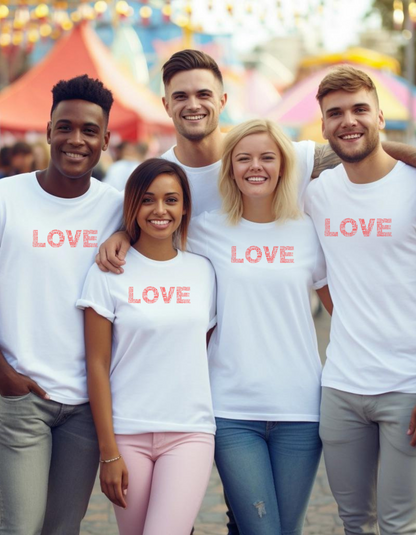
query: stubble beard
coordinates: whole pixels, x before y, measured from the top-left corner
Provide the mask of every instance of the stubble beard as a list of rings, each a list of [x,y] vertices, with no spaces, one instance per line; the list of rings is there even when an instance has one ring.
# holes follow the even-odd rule
[[[201,141],[207,137],[209,137],[216,129],[218,125],[218,122],[214,125],[208,126],[205,130],[198,132],[190,132],[190,131],[186,129],[181,127],[176,129],[181,136],[190,141],[197,142]]]
[[[360,151],[353,153],[344,152],[344,150],[335,142],[328,140],[330,145],[332,149],[343,162],[348,163],[358,163],[362,161],[375,151],[377,147],[379,142],[379,136],[374,136],[366,142],[364,146]]]

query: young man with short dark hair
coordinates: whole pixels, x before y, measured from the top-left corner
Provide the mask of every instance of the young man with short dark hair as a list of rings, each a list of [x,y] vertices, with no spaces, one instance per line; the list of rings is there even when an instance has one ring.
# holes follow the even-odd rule
[[[53,103],[46,136],[51,147],[51,160],[47,169],[3,179],[0,183],[0,514],[0,535],[74,535],[79,533],[81,520],[85,514],[97,471],[99,455],[97,439],[88,400],[83,329],[83,313],[75,308],[88,270],[94,259],[97,245],[120,227],[122,197],[116,190],[91,178],[92,170],[109,143],[108,118],[113,99],[111,93],[98,81],[84,75],[55,85],[53,89]]]
[[[373,81],[364,73],[349,66],[343,66],[329,73],[320,84],[317,96],[321,107],[323,134],[342,161],[342,165],[325,172],[307,188],[305,208],[313,220],[326,258],[329,287],[334,306],[331,327],[331,335],[322,380],[323,387],[320,430],[329,481],[343,521],[346,534],[391,535],[416,533],[416,280],[415,272],[416,244],[416,171],[384,152],[378,133],[385,125]]]

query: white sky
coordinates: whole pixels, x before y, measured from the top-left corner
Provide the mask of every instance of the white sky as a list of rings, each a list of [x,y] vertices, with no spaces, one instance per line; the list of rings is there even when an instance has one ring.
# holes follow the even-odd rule
[[[321,0],[280,0],[280,9],[278,0],[211,0],[213,7],[209,12],[206,7],[209,0],[173,0],[172,5],[175,12],[175,7],[183,9],[187,3],[192,5],[194,24],[202,24],[208,33],[233,32],[235,47],[242,51],[247,51],[260,42],[265,41],[274,36],[281,36],[301,32],[310,46],[316,46],[321,42],[326,50],[330,52],[340,51],[357,42],[358,34],[366,28],[369,23],[364,23],[363,18],[371,5],[371,0],[323,0],[324,4],[321,8]],[[226,4],[233,4],[233,15],[228,14]],[[247,7],[251,7],[253,15],[247,15]],[[373,19],[372,26],[379,23]],[[259,22],[263,16],[264,23]]]

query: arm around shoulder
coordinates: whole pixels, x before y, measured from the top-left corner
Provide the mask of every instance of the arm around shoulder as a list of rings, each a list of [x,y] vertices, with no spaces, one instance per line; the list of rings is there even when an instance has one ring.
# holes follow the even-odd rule
[[[340,159],[335,153],[332,149],[329,143],[316,143],[315,147],[314,166],[311,178],[313,179],[318,177],[324,170],[331,169],[335,167],[341,163]]]
[[[410,145],[398,142],[387,141],[382,142],[382,146],[384,150],[388,155],[396,160],[399,160],[412,167],[416,167],[416,148]]]

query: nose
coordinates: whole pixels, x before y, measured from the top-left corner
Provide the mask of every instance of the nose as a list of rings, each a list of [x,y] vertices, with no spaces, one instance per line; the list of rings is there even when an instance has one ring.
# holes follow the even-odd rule
[[[201,108],[200,107],[200,103],[197,97],[195,96],[190,96],[188,102],[188,107],[193,110]]]
[[[69,137],[68,142],[73,144],[74,145],[81,145],[85,142],[84,141],[81,130],[76,128],[74,128],[71,132]]]
[[[256,170],[261,168],[261,164],[257,158],[253,159],[250,165],[250,169]]]
[[[154,207],[154,213],[157,215],[164,215],[166,212],[166,210],[163,199],[161,199],[157,201]]]
[[[346,111],[343,116],[343,120],[342,122],[343,126],[353,126],[357,124],[357,121],[355,115],[350,111]]]

